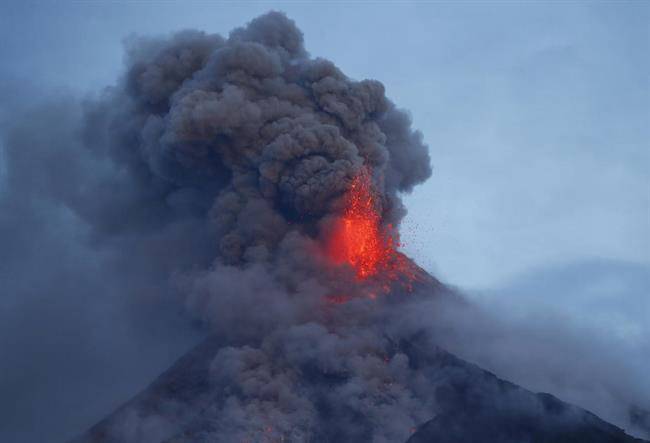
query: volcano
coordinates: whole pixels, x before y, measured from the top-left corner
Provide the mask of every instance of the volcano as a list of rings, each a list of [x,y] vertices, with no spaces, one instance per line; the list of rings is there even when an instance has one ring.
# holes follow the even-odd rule
[[[382,428],[389,429],[401,422],[399,417],[386,415],[383,421],[360,413],[358,409],[339,403],[329,394],[334,390],[352,388],[356,376],[354,369],[336,370],[308,362],[290,369],[295,376],[291,384],[295,391],[303,393],[315,407],[316,420],[298,429],[283,428],[280,422],[246,423],[245,431],[233,440],[231,428],[238,423],[224,423],[219,416],[225,406],[241,393],[234,393],[215,372],[222,365],[227,366],[230,354],[222,351],[242,344],[230,342],[224,337],[211,336],[181,358],[143,391],[70,443],[119,443],[262,442],[350,442],[395,441],[414,443],[517,442],[643,442],[585,410],[564,402],[549,394],[531,392],[455,356],[435,344],[427,334],[416,332],[400,338],[392,338],[389,331],[385,331],[386,345],[374,362],[387,367],[399,361],[409,367],[423,392],[429,393],[432,407],[430,412],[422,414],[421,422],[407,429],[395,429],[386,433],[377,431]],[[420,280],[409,297],[417,298],[428,297],[461,304],[465,303],[459,295],[419,269],[426,280]],[[289,396],[289,393],[266,392],[265,384],[274,382],[258,374],[236,389],[254,389],[253,395],[262,398],[271,395]],[[385,399],[370,392],[366,401],[380,403]],[[391,381],[378,376],[376,381],[389,391]],[[405,297],[404,292],[385,295],[389,304],[392,297]],[[247,369],[239,366],[235,370],[245,373]]]
[[[636,441],[621,430],[580,409],[546,394],[530,393],[446,352],[429,328],[435,303],[465,304],[462,297],[417,266],[400,251],[399,224],[407,212],[400,198],[431,175],[430,151],[408,115],[388,98],[380,81],[350,79],[331,61],[308,55],[300,29],[281,12],[269,12],[224,36],[188,30],[164,37],[129,40],[125,72],[116,85],[84,106],[83,144],[101,164],[102,175],[84,176],[85,182],[75,187],[70,207],[90,228],[100,247],[110,248],[119,261],[136,264],[131,252],[139,256],[149,292],[159,289],[168,304],[181,304],[183,311],[204,329],[209,337],[129,402],[73,441],[77,443],[248,442],[491,442]]]

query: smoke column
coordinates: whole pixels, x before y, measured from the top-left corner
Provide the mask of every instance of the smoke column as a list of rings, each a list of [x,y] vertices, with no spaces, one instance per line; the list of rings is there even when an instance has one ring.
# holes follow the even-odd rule
[[[416,426],[432,416],[432,394],[396,347],[385,305],[394,304],[388,294],[395,285],[400,293],[410,293],[417,269],[397,250],[399,239],[397,229],[405,211],[399,196],[431,175],[428,150],[406,114],[386,98],[383,85],[375,80],[352,81],[328,60],[310,57],[304,47],[302,34],[287,16],[272,11],[231,32],[228,38],[189,30],[164,38],[134,38],[127,44],[126,71],[118,83],[85,104],[81,143],[101,168],[64,190],[64,199],[77,216],[89,224],[98,245],[119,245],[151,260],[151,267],[167,274],[165,294],[178,301],[227,345],[215,356],[212,369],[214,401],[205,413],[213,423],[213,438],[230,441],[290,438],[300,441],[310,434],[347,440],[404,441]],[[125,441],[142,441],[143,429],[171,427],[157,416],[125,416],[115,434]],[[341,380],[334,389],[322,381],[328,378]],[[179,409],[177,417],[190,413]]]

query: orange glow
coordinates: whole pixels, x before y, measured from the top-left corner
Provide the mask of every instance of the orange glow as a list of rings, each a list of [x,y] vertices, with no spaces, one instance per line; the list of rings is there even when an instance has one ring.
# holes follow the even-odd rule
[[[358,278],[363,279],[375,275],[392,250],[390,239],[381,233],[380,224],[380,217],[369,174],[364,171],[352,181],[345,203],[346,205],[343,217],[337,221],[329,242],[329,255],[338,263],[347,263],[355,269]]]
[[[411,289],[411,283],[415,277],[415,272],[407,258],[396,249],[399,245],[396,234],[391,225],[382,226],[380,208],[369,172],[365,169],[353,179],[345,199],[345,208],[342,217],[336,221],[331,232],[326,245],[327,254],[336,263],[350,265],[355,271],[356,277],[360,280],[372,279],[376,281],[381,292],[388,293],[390,289],[391,283],[399,280],[406,283],[407,289]]]

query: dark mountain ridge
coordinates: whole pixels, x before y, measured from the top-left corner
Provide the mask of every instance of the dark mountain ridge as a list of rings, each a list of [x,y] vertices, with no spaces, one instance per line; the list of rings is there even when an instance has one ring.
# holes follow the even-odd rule
[[[410,369],[420,376],[431,394],[435,412],[418,426],[409,430],[408,443],[433,442],[555,443],[586,442],[643,442],[585,410],[564,402],[549,394],[531,392],[459,358],[436,345],[429,334],[417,334],[394,340],[387,336],[391,349],[387,350],[387,360],[397,355],[405,355]],[[212,336],[181,358],[142,392],[70,443],[111,443],[126,442],[153,443],[228,442],[233,440],[223,437],[215,419],[219,409],[215,405],[224,403],[223,392],[215,383],[210,371],[213,366],[228,363],[215,360],[225,343],[224,337]],[[355,411],[333,401],[328,392],[347,383],[354,374],[324,370],[318,367],[304,366],[296,369],[300,377],[294,389],[306,392],[317,408],[319,422],[309,429],[309,434],[283,435],[279,438],[269,430],[250,435],[246,441],[257,442],[285,441],[336,442],[354,442],[375,441],[373,429],[382,425]],[[438,295],[463,303],[461,299],[431,277],[426,285]]]

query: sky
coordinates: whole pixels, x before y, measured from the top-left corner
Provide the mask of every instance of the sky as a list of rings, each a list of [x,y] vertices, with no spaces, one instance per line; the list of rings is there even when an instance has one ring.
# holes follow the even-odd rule
[[[566,303],[563,313],[590,331],[601,330],[629,345],[629,368],[638,368],[637,339],[647,344],[650,282],[650,92],[649,83],[650,6],[642,2],[464,2],[272,2],[109,2],[1,2],[0,17],[0,134],[19,110],[49,98],[94,96],[115,82],[123,68],[123,42],[132,35],[161,35],[187,27],[225,34],[271,8],[284,11],[302,28],[309,53],[333,60],[348,76],[381,80],[390,98],[409,112],[430,148],[434,175],[405,199],[409,213],[402,227],[404,248],[419,264],[449,284],[462,288],[478,300],[495,300],[538,312],[556,301]],[[55,329],[56,307],[18,300],[0,290],[0,320],[37,325],[29,336],[0,340],[0,350],[18,363],[0,367],[13,377],[53,367],[52,377],[43,376],[43,386],[17,396],[16,426],[0,429],[0,434],[21,442],[16,436],[35,423],[26,418],[36,402],[58,397],[60,409],[79,408],[91,395],[94,384],[110,385],[112,378],[130,374],[109,399],[101,388],[104,402],[86,409],[80,418],[43,417],[44,428],[65,437],[72,427],[91,423],[140,388],[193,342],[193,335],[177,336],[160,324],[142,336],[117,320],[121,312],[109,303],[98,331],[119,326],[118,339],[109,344],[73,337],[74,327],[40,348],[34,344]],[[89,273],[94,272],[85,251],[56,240],[39,246],[46,251],[37,263],[44,268],[62,252]],[[119,362],[94,358],[92,351],[67,363],[55,363],[38,349],[69,350],[81,346],[128,355]],[[481,360],[480,349],[457,350],[494,369],[508,371],[496,350],[491,360]],[[72,321],[83,322],[105,307],[85,299]],[[544,378],[527,379],[512,366],[508,375],[514,380],[540,389],[549,388]],[[38,228],[75,231],[74,222],[62,216]],[[73,398],[63,396],[65,375],[77,379],[71,389],[86,393]],[[146,367],[128,361],[144,354],[150,361]],[[83,278],[70,284],[101,291]],[[75,373],[75,367],[90,368],[84,378]],[[7,173],[0,149],[0,178]],[[603,293],[616,295],[617,303],[608,303]],[[21,441],[40,441],[35,433]],[[8,405],[0,403],[0,411],[6,414]],[[162,336],[173,344],[161,346]]]

